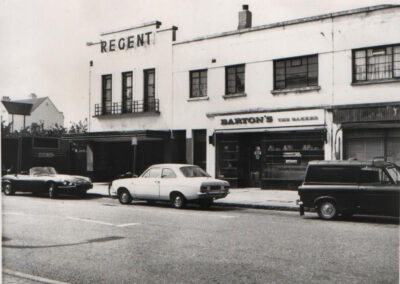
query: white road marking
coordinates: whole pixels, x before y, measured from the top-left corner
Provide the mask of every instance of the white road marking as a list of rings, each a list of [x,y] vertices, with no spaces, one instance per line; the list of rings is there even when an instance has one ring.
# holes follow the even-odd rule
[[[15,215],[22,216],[26,215],[26,214],[18,212],[4,212],[1,214],[6,215]]]
[[[20,272],[4,268],[2,270],[3,273],[20,278],[26,279],[43,283],[56,284],[68,284],[67,282],[63,282],[55,280],[49,279]]]
[[[101,221],[91,219],[87,219],[75,217],[67,217],[65,218],[79,221],[95,223],[100,224],[112,226],[115,226],[115,224]]]
[[[169,214],[185,215],[187,216],[191,215],[198,216],[212,217],[229,218],[235,218],[238,216],[228,215],[218,214],[214,214],[196,213],[183,212],[169,211],[164,211],[166,212],[162,212],[162,214],[168,213]]]
[[[118,227],[125,227],[130,226],[141,225],[141,223],[129,223],[125,224],[115,225]]]

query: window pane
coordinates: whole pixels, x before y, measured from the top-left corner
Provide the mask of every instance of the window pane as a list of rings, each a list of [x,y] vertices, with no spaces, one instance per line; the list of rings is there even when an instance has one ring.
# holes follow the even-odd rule
[[[234,67],[228,67],[227,69],[227,73],[230,74],[235,74],[236,71]]]
[[[400,77],[400,46],[395,46],[393,50],[394,55],[393,56],[394,76],[395,77]]]

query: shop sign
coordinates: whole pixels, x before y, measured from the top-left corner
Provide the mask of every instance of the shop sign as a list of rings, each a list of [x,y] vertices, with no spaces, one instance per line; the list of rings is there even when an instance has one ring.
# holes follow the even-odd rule
[[[322,125],[325,123],[324,110],[320,109],[315,110],[310,110],[278,112],[266,113],[262,114],[244,115],[227,116],[220,118],[219,122],[221,126],[226,127],[238,128],[249,127],[260,127],[264,126],[269,127],[286,127],[297,126],[318,125]]]
[[[137,137],[131,137],[131,145],[133,146],[137,145],[138,141],[137,142]]]
[[[119,50],[127,50],[140,47],[142,46],[149,45],[154,42],[154,33],[152,31],[148,32],[119,38],[117,39],[104,40],[100,41],[101,53],[113,52]]]

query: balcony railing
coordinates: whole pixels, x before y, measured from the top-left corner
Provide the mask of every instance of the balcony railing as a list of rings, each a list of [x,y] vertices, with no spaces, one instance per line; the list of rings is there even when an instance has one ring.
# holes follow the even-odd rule
[[[144,101],[133,101],[124,103],[120,102],[111,103],[103,105],[99,104],[95,104],[95,116],[114,115],[126,114],[133,113],[159,112],[159,99],[154,99],[146,102]]]

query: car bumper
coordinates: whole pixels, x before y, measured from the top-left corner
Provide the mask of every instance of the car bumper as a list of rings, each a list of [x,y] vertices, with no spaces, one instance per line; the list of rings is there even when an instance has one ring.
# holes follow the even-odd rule
[[[208,198],[218,199],[226,197],[229,193],[230,192],[222,191],[213,191],[215,192],[198,193],[199,200],[200,199],[210,199]]]
[[[93,186],[91,183],[89,184],[83,184],[71,185],[67,185],[61,184],[57,185],[57,189],[60,191],[66,191],[70,192],[73,191],[80,191],[78,192],[86,191],[92,188]]]

